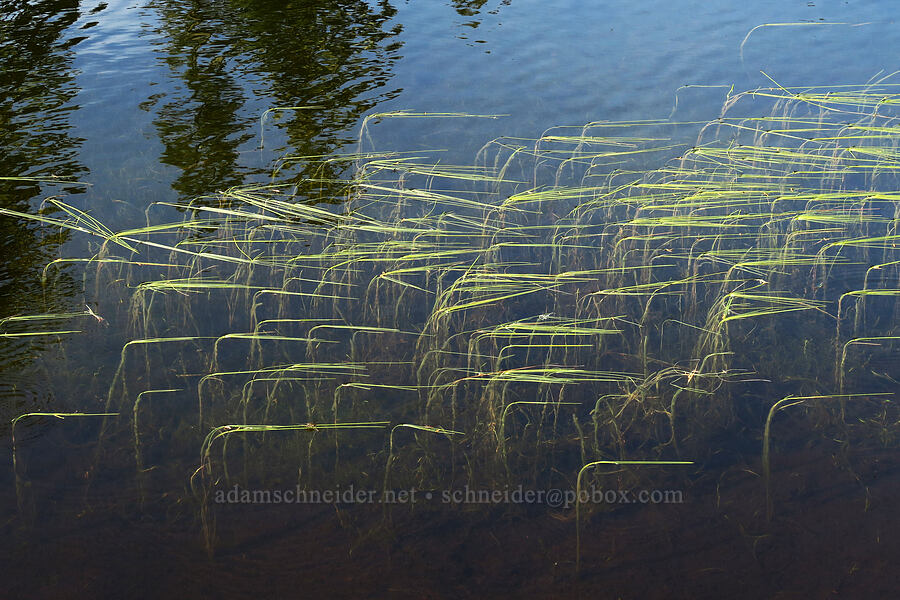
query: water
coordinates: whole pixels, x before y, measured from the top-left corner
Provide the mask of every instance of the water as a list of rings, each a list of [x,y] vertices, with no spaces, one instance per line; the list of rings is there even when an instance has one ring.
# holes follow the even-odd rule
[[[495,115],[499,118],[385,119],[370,124],[364,150],[435,151],[443,164],[470,164],[483,144],[500,136],[535,139],[549,128],[593,122],[662,119],[705,122],[717,117],[729,93],[774,86],[832,86],[895,81],[897,33],[887,2],[609,2],[605,3],[517,1],[279,3],[249,0],[219,4],[172,2],[82,4],[50,0],[25,7],[3,4],[0,25],[0,176],[45,180],[0,180],[0,207],[34,215],[55,194],[116,230],[181,218],[181,212],[152,203],[182,203],[245,183],[267,181],[277,160],[355,151],[365,116],[399,110]],[[583,576],[574,577],[574,510],[548,502],[441,503],[442,493],[461,489],[460,471],[420,459],[405,443],[418,434],[421,447],[441,455],[445,438],[398,429],[392,488],[421,487],[417,512],[406,499],[389,509],[390,527],[382,504],[341,502],[337,520],[331,503],[270,506],[227,504],[216,507],[218,555],[206,558],[194,485],[203,434],[196,429],[195,396],[161,393],[144,396],[143,464],[151,470],[136,479],[128,427],[104,438],[105,466],[96,467],[100,419],[29,417],[15,427],[26,502],[18,507],[12,469],[1,475],[4,564],[13,565],[1,588],[19,597],[103,597],[180,595],[367,595],[373,597],[496,597],[547,596],[672,597],[869,595],[892,589],[897,468],[891,454],[894,414],[870,397],[859,414],[866,440],[851,442],[829,413],[784,411],[774,436],[813,429],[816,435],[782,440],[772,478],[780,483],[776,526],[760,523],[766,507],[759,457],[762,422],[774,400],[787,395],[831,394],[816,365],[832,359],[833,320],[809,318],[734,329],[785,351],[792,372],[770,388],[736,387],[738,424],[724,432],[696,430],[719,445],[690,476],[616,474],[618,490],[677,489],[688,495],[684,503],[617,507],[583,525]],[[124,341],[137,336],[126,328],[128,288],[141,280],[111,281],[68,268],[43,287],[44,267],[56,258],[90,256],[99,249],[96,238],[0,216],[0,317],[91,309],[110,323],[87,316],[77,323],[83,334],[3,339],[0,418],[36,412],[103,412]],[[530,491],[574,491],[576,471],[590,458],[574,444],[556,454],[537,451],[542,435],[526,405],[506,425],[523,436],[512,465]],[[384,487],[382,432],[341,432],[343,468],[332,455],[300,462],[300,477],[373,493]],[[146,359],[173,372],[145,373],[139,349],[128,366],[128,391],[193,388],[210,348],[194,343]],[[248,330],[252,324],[194,297],[191,329],[180,325],[174,304],[157,307],[156,335],[220,335]],[[895,356],[888,345],[871,352],[861,343],[859,364],[851,360],[846,383],[878,394],[896,392]],[[281,447],[254,447],[262,469],[243,483],[289,491],[297,481],[297,461],[284,461],[283,448],[301,452],[306,442]],[[857,336],[891,335],[896,322],[893,297],[873,299],[854,326]],[[346,174],[335,165],[321,172],[313,161],[292,161],[282,172],[285,185]],[[371,361],[386,347],[413,352],[401,334],[382,342],[355,337],[356,351]],[[531,296],[509,310],[543,315],[542,323],[561,318],[551,301]],[[663,434],[637,429],[620,447],[642,456]],[[221,368],[240,370],[248,359],[243,347],[222,345]],[[350,390],[347,418],[379,419]],[[283,422],[306,422],[282,401],[271,412]],[[382,395],[401,408],[415,402],[407,389]],[[413,372],[376,379],[396,385],[416,384]],[[566,413],[559,421],[563,439],[578,437]],[[341,363],[348,356],[323,346],[317,355]],[[750,363],[768,350],[748,342],[744,349]],[[553,390],[552,401],[596,401]],[[638,352],[612,344],[604,357]],[[528,401],[530,392],[511,386],[510,397]],[[679,141],[692,142],[698,128],[686,127]],[[510,362],[529,360],[522,349],[510,351]],[[6,333],[28,330],[19,322],[6,322]],[[880,287],[897,288],[892,271]],[[282,335],[309,335],[301,326]],[[12,464],[11,442],[1,457]],[[872,261],[892,259],[887,248]]]

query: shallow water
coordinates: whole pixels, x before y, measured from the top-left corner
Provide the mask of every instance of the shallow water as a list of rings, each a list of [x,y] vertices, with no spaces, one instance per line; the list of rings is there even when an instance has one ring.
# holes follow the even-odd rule
[[[145,225],[148,218],[181,219],[181,213],[150,203],[185,202],[240,184],[267,181],[279,158],[355,151],[365,116],[397,110],[470,113],[498,118],[386,119],[368,125],[363,150],[433,151],[443,164],[471,164],[484,143],[501,136],[534,139],[551,127],[602,121],[678,120],[704,123],[717,117],[729,93],[770,86],[841,86],[881,80],[896,84],[898,30],[886,2],[620,2],[456,1],[447,3],[353,2],[278,3],[247,0],[222,4],[172,2],[80,4],[69,0],[3,6],[0,24],[0,177],[61,177],[79,184],[0,181],[0,207],[34,213],[55,194],[116,230]],[[194,397],[163,393],[144,397],[143,477],[135,477],[130,427],[102,434],[99,418],[28,418],[16,425],[17,467],[1,473],[4,562],[17,574],[0,584],[10,597],[157,597],[161,595],[432,597],[798,597],[883,595],[898,582],[890,567],[900,552],[893,535],[898,487],[893,412],[876,410],[877,398],[850,416],[869,424],[846,430],[816,411],[784,412],[775,423],[775,521],[767,522],[758,429],[773,401],[790,394],[813,395],[829,385],[798,372],[770,387],[746,386],[734,429],[710,434],[717,448],[683,474],[617,475],[614,490],[681,490],[683,503],[629,505],[591,512],[583,526],[582,576],[575,576],[574,476],[585,459],[574,444],[550,457],[524,448],[513,461],[525,491],[560,494],[564,501],[438,501],[471,481],[405,454],[397,459],[390,487],[408,491],[420,485],[418,501],[279,504],[221,503],[215,507],[218,540],[215,560],[206,556],[195,487],[203,431],[197,428]],[[5,422],[30,412],[102,412],[128,330],[110,315],[127,313],[128,287],[66,269],[51,287],[40,285],[45,265],[56,258],[91,256],[97,240],[3,216],[0,220],[0,318],[87,306],[112,323],[88,317],[80,335],[1,339],[0,415]],[[252,489],[292,490],[298,480],[340,485],[382,498],[384,453],[381,432],[337,434],[344,454],[294,462],[258,447],[261,469],[242,480]],[[833,321],[783,318],[753,330],[793,367],[834,355],[825,345]],[[128,390],[180,388],[204,367],[209,348],[198,346],[148,357],[189,377],[160,376],[131,362]],[[865,392],[893,394],[897,387],[896,354],[864,352],[845,385],[867,385]],[[196,301],[193,336],[248,330],[240,315],[227,317],[217,305]],[[874,336],[897,326],[894,300],[872,300],[856,331]],[[280,180],[288,185],[323,175],[309,160],[284,166]],[[400,334],[387,342],[357,341],[357,351],[373,361],[385,346],[411,350]],[[236,345],[222,350],[220,367],[240,370],[248,357]],[[509,425],[540,442],[528,419],[513,415]],[[539,300],[509,309],[557,317]],[[176,327],[176,311],[160,311],[159,336]],[[359,420],[382,417],[348,398]],[[410,396],[395,390],[383,396],[403,408]],[[5,464],[12,465],[12,431],[6,428]],[[443,453],[442,441],[420,440],[422,447]],[[691,144],[700,125],[676,134]],[[347,360],[324,347],[318,356]],[[766,352],[748,342],[745,356]],[[562,437],[576,435],[566,420]],[[882,287],[899,287],[886,275]]]

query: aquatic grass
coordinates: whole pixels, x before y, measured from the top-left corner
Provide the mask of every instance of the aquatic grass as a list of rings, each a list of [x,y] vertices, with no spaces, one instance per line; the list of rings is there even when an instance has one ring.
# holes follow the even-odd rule
[[[353,363],[294,363],[257,369],[226,371],[217,371],[206,374],[199,378],[197,385],[198,409],[198,421],[200,428],[204,427],[204,385],[211,381],[221,381],[223,377],[268,375],[287,376],[303,374],[311,381],[327,379],[343,376],[365,376],[366,365]]]
[[[770,436],[772,420],[776,413],[791,407],[801,405],[811,401],[836,400],[841,400],[841,413],[843,418],[844,411],[843,406],[845,401],[850,398],[855,398],[892,395],[892,393],[858,393],[844,394],[839,394],[812,396],[788,396],[774,403],[769,410],[763,433],[762,462],[763,475],[766,491],[766,519],[770,522],[773,515],[773,503],[771,491]]]
[[[13,323],[28,323],[36,321],[43,322],[43,321],[66,320],[86,316],[92,316],[96,317],[92,311],[86,307],[85,311],[78,312],[52,313],[24,315],[16,315],[0,318],[0,327],[4,327],[8,324]]]
[[[875,336],[871,337],[861,337],[852,339],[844,343],[840,348],[840,360],[836,366],[837,382],[839,391],[843,393],[845,385],[845,379],[847,356],[850,347],[859,345],[868,346],[879,346],[883,343],[900,341],[900,336]]]
[[[221,343],[227,340],[246,340],[250,342],[251,347],[257,346],[262,342],[278,342],[282,343],[286,342],[309,343],[337,343],[336,341],[319,338],[286,336],[268,333],[259,333],[250,332],[246,333],[231,333],[220,336],[214,341],[211,363],[211,371],[218,371],[219,355],[219,348]]]
[[[27,418],[42,417],[52,417],[60,420],[64,420],[68,418],[87,417],[102,417],[117,416],[119,413],[96,413],[74,412],[62,413],[64,412],[33,412],[21,414],[11,420],[12,463],[13,472],[15,476],[17,503],[21,513],[23,506],[23,492],[24,482],[18,465],[17,452],[17,445],[15,433],[16,426],[18,422]]]
[[[78,318],[132,321],[128,348],[145,350],[143,366],[121,359],[106,400],[108,408],[120,408],[115,394],[138,376],[146,388],[175,389],[174,377],[195,383],[202,427],[238,420],[250,429],[222,429],[206,444],[222,440],[223,468],[232,433],[242,433],[244,469],[282,460],[265,424],[365,420],[375,411],[395,425],[390,433],[385,478],[398,477],[395,431],[412,428],[421,443],[441,433],[467,443],[450,445],[450,481],[508,481],[525,474],[540,482],[564,465],[606,457],[722,456],[729,432],[751,411],[743,400],[783,388],[815,389],[836,371],[838,391],[855,393],[859,381],[843,380],[853,346],[892,343],[897,281],[900,157],[896,151],[898,88],[879,82],[864,86],[794,88],[773,86],[727,95],[720,118],[688,124],[659,119],[550,128],[534,139],[503,137],[483,145],[472,166],[444,159],[442,151],[366,152],[376,119],[473,116],[403,112],[370,114],[360,128],[357,153],[283,157],[269,182],[243,185],[187,202],[157,202],[148,207],[145,226],[113,232],[84,212],[47,202],[46,227],[63,226],[101,240],[101,250],[89,260],[55,263],[61,272],[92,274],[98,297],[115,289],[132,300]],[[506,461],[510,412],[529,413],[541,405],[541,421],[528,421],[529,442],[516,465]],[[366,461],[360,446],[345,450],[347,437],[334,430],[335,461],[350,472]],[[32,331],[44,323],[8,322],[0,332]],[[823,404],[824,415],[839,427],[844,414]],[[571,406],[573,420],[560,424],[564,406]],[[425,455],[416,470],[445,455]],[[446,424],[446,429],[411,425],[417,422]],[[761,423],[747,425],[757,436],[765,433]],[[284,176],[295,165],[308,175]],[[140,453],[141,436],[135,428],[135,455]],[[804,328],[785,326],[802,317]]]
[[[576,574],[580,573],[581,569],[581,506],[582,488],[581,484],[583,475],[586,471],[595,467],[606,465],[617,466],[683,466],[695,464],[693,461],[656,461],[652,460],[648,461],[640,460],[601,460],[588,463],[582,466],[576,477],[576,496],[575,500],[576,514]]]
[[[429,389],[433,386],[408,385],[392,384],[383,384],[364,382],[350,382],[343,383],[335,387],[333,398],[332,411],[335,423],[338,423],[338,412],[342,390],[352,389],[365,391],[378,390],[416,392]]]
[[[394,437],[397,430],[403,428],[435,434],[449,437],[456,435],[466,435],[462,432],[446,429],[439,427],[405,423],[401,423],[392,427],[389,437],[389,447],[387,460],[385,464],[385,471],[383,491],[384,498],[388,496],[388,491],[390,487],[390,477],[392,464],[395,459],[395,446]],[[385,516],[388,516],[388,508],[389,504],[385,502]]]
[[[317,110],[323,109],[326,107],[319,105],[302,105],[298,106],[270,107],[261,114],[259,122],[260,130],[260,135],[259,150],[261,150],[265,147],[264,140],[264,126],[266,120],[270,114],[292,111]]]
[[[866,298],[873,297],[886,297],[891,298],[896,297],[900,301],[900,289],[871,288],[873,289],[852,290],[841,295],[838,300],[837,317],[837,325],[835,337],[839,344],[842,338],[841,333],[841,318],[843,314],[843,306],[845,298],[852,298],[857,300],[857,318],[859,315],[859,306]],[[868,273],[871,269],[866,271],[866,277],[868,277]]]
[[[813,310],[831,316],[824,308],[826,303],[807,299],[787,296],[780,292],[775,291],[763,293],[753,294],[741,292],[731,292],[723,297],[723,313],[720,318],[719,324],[724,324],[730,321],[774,315],[779,315],[796,311]]]
[[[215,339],[214,337],[208,336],[177,336],[173,337],[149,338],[131,340],[124,344],[121,351],[118,365],[112,379],[108,392],[105,406],[107,411],[110,411],[113,405],[115,391],[120,381],[122,390],[120,397],[123,401],[127,394],[127,388],[125,370],[126,362],[129,349],[133,347],[145,348],[152,345],[163,344],[189,342],[194,342],[207,339]],[[149,357],[145,357],[145,366],[148,376],[150,373]],[[101,439],[103,436],[103,431],[101,431]]]
[[[202,531],[207,552],[210,558],[213,554],[215,538],[215,521],[214,516],[209,509],[208,500],[210,485],[205,485],[203,494],[198,491],[195,482],[198,473],[206,481],[210,481],[212,468],[211,453],[213,445],[217,440],[223,440],[223,468],[227,476],[227,439],[235,434],[284,432],[316,432],[320,430],[341,429],[351,430],[387,428],[389,421],[372,421],[370,422],[342,423],[338,424],[326,423],[319,424],[310,422],[301,424],[227,424],[212,428],[202,442],[200,454],[200,465],[189,479],[194,496],[201,499],[201,515]]]
[[[82,330],[57,330],[53,331],[43,331],[21,332],[16,333],[4,332],[0,333],[0,338],[21,338],[47,336],[57,336],[82,333]]]
[[[499,419],[499,426],[497,429],[497,438],[501,457],[505,464],[508,472],[509,469],[507,459],[507,448],[505,430],[506,432],[506,418],[511,408],[515,406],[542,406],[546,407],[571,406],[581,406],[580,402],[568,402],[558,401],[554,402],[532,401],[514,401],[505,405]]]
[[[144,475],[146,471],[143,458],[143,445],[141,440],[139,419],[141,402],[145,395],[182,392],[184,389],[160,389],[156,390],[146,390],[141,392],[137,395],[133,405],[133,425],[134,447],[134,453],[137,477],[140,496],[140,504],[142,508],[145,501],[145,492]]]
[[[103,227],[102,229],[98,229],[93,220],[84,219],[77,216],[67,220],[48,217],[38,214],[25,213],[6,208],[0,208],[0,215],[3,215],[29,221],[36,221],[40,223],[96,236],[106,241],[112,241],[113,236],[112,232]],[[116,241],[120,245],[132,252],[136,252],[133,247],[121,241]],[[76,214],[76,209],[72,208],[72,212]]]
[[[209,431],[201,446],[201,467],[197,470],[207,472],[211,467],[211,452],[213,444],[218,440],[226,441],[228,436],[246,433],[261,433],[291,431],[313,431],[339,429],[359,429],[386,428],[390,423],[386,421],[372,421],[370,422],[338,423],[314,423],[310,422],[299,424],[228,424],[215,427]],[[225,463],[225,458],[223,453],[223,466]]]
[[[357,154],[362,156],[362,146],[364,137],[368,138],[370,142],[374,145],[370,137],[369,128],[370,122],[374,121],[376,122],[385,119],[415,119],[438,118],[481,118],[496,119],[508,115],[496,114],[475,114],[456,112],[419,112],[407,109],[368,114],[363,120],[360,126],[360,132],[358,138],[358,143]]]

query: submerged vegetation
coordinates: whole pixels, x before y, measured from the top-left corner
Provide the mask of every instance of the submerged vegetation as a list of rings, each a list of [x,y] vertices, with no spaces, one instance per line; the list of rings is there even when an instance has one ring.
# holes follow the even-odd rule
[[[685,465],[676,476],[702,473],[753,448],[764,472],[768,516],[773,513],[770,470],[780,410],[806,414],[800,438],[839,439],[848,445],[874,431],[882,444],[894,444],[900,297],[900,120],[900,87],[881,83],[832,89],[770,87],[729,96],[719,117],[705,124],[655,120],[552,128],[535,140],[502,137],[483,146],[472,166],[444,164],[434,152],[380,152],[370,146],[377,119],[484,116],[403,112],[374,115],[364,122],[355,154],[285,158],[278,168],[302,165],[303,185],[274,182],[240,186],[184,204],[158,203],[147,207],[145,225],[117,232],[59,198],[47,200],[57,211],[35,215],[1,208],[0,214],[91,235],[97,251],[86,259],[59,258],[45,270],[45,287],[63,272],[82,276],[87,297],[104,299],[99,306],[45,306],[33,315],[0,319],[2,342],[24,344],[28,337],[64,336],[57,348],[61,365],[90,365],[94,352],[117,354],[115,372],[58,371],[49,376],[73,406],[49,416],[93,416],[104,419],[96,435],[96,470],[112,469],[127,456],[143,496],[190,488],[211,550],[216,518],[208,496],[215,486],[285,484],[319,487],[350,483],[376,488],[529,485],[576,489],[604,483],[596,465]],[[19,463],[14,474],[21,495],[26,469]],[[628,477],[641,477],[655,470],[628,469]]]

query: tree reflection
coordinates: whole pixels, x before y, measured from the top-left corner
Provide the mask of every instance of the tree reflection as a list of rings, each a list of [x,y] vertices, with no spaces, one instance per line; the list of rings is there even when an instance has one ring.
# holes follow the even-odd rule
[[[3,2],[0,24],[0,138],[2,145],[0,156],[0,177],[55,177],[73,178],[83,175],[86,170],[79,162],[78,150],[82,140],[71,134],[70,115],[78,107],[72,102],[77,92],[73,74],[74,45],[84,38],[67,38],[64,31],[79,18],[78,0],[46,0],[37,2]],[[44,307],[40,278],[41,271],[62,239],[59,235],[44,240],[36,227],[11,218],[0,217],[0,255],[4,256],[0,269],[0,312],[6,315],[23,312],[34,312]],[[20,180],[0,179],[0,206],[23,212],[34,211],[34,200],[49,191],[36,183]]]
[[[470,17],[479,14],[481,8],[486,4],[487,0],[453,0],[452,3],[457,12],[462,16],[466,16]]]
[[[162,161],[183,170],[172,186],[183,197],[196,197],[243,181],[250,173],[267,171],[268,165],[253,167],[241,159],[241,150],[252,150],[259,135],[259,117],[267,108],[305,106],[314,108],[276,113],[284,118],[273,120],[287,144],[285,149],[302,156],[330,154],[352,140],[352,129],[365,112],[401,90],[384,90],[391,77],[391,62],[398,58],[399,43],[390,40],[400,32],[400,26],[387,29],[394,10],[387,1],[374,6],[359,0],[325,0],[285,3],[272,0],[233,0],[229,2],[160,0],[152,4],[161,17],[158,33],[165,35],[160,52],[176,77],[176,88],[162,92],[154,123],[165,148]],[[312,176],[314,167],[299,166],[296,179]],[[340,173],[324,173],[325,178],[337,177]]]
[[[79,163],[78,151],[82,140],[71,134],[71,114],[78,108],[73,101],[77,93],[73,71],[74,47],[82,38],[67,36],[67,29],[80,17],[78,0],[23,1],[0,3],[0,178],[0,206],[20,212],[35,212],[40,199],[63,190],[58,187],[38,184],[37,179],[56,177],[70,179],[83,176],[87,170]],[[0,319],[18,314],[32,314],[63,309],[63,287],[45,291],[40,281],[43,267],[55,257],[58,246],[65,240],[65,233],[48,233],[47,229],[12,218],[0,216]],[[32,397],[35,382],[25,373],[44,340],[4,337],[0,342],[0,410],[6,419],[22,405],[33,410],[36,403]],[[0,333],[9,333],[10,327],[4,324]]]
[[[475,17],[480,14],[487,0],[452,0],[452,4],[458,14],[464,17]],[[476,29],[481,23],[477,18],[463,24]],[[508,6],[512,0],[501,0],[500,6]],[[490,14],[496,14],[499,12],[499,5],[496,9],[489,11]]]

